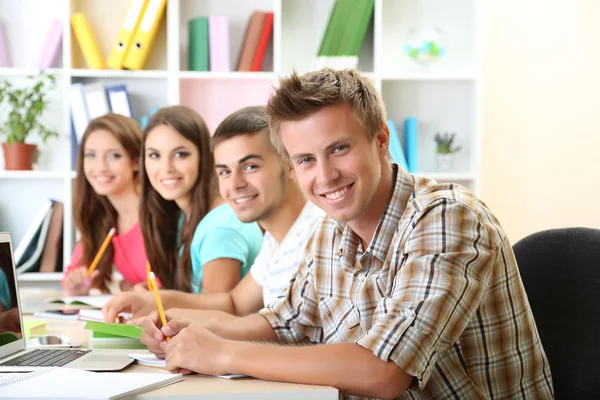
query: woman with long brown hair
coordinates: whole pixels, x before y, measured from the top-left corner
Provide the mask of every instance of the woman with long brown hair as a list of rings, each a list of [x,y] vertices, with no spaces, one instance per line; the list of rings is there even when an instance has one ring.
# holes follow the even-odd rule
[[[68,295],[87,295],[90,288],[97,288],[104,292],[109,292],[107,284],[111,281],[112,265],[123,275],[122,289],[128,289],[137,284],[143,285],[146,281],[146,257],[139,222],[139,203],[140,197],[139,164],[142,136],[141,129],[135,121],[122,115],[111,113],[92,120],[84,133],[79,147],[77,159],[77,173],[74,185],[73,214],[76,226],[81,235],[81,240],[76,246],[63,280],[63,288]],[[99,250],[111,228],[115,228],[116,232],[113,236],[90,280],[87,276],[87,269]]]
[[[251,267],[262,243],[262,232],[256,223],[243,223],[239,221],[231,208],[219,196],[214,157],[210,145],[210,134],[202,117],[192,109],[182,106],[162,108],[152,115],[144,131],[141,164],[143,208],[140,219],[148,260],[164,288],[195,292],[223,292],[231,290]]]

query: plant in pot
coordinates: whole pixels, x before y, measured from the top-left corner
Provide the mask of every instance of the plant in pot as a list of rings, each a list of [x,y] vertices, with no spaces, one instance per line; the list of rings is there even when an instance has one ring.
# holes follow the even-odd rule
[[[445,172],[451,170],[455,154],[462,148],[458,147],[454,147],[453,144],[456,134],[455,132],[443,132],[445,133],[436,132],[435,136],[436,146],[436,161],[438,170]]]
[[[6,116],[0,121],[0,136],[4,136],[5,140],[2,144],[5,162],[5,170],[31,170],[37,154],[37,145],[24,143],[30,134],[37,133],[45,143],[49,137],[58,137],[58,133],[45,127],[40,120],[49,103],[48,93],[56,86],[56,78],[52,75],[43,71],[35,76],[28,76],[32,83],[23,87],[17,87],[7,80],[0,81],[0,115]]]

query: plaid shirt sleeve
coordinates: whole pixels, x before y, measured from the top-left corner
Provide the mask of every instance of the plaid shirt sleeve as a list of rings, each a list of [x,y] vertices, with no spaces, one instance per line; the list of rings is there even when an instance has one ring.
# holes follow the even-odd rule
[[[497,252],[485,225],[469,205],[452,199],[442,198],[426,204],[414,203],[414,209],[407,209],[411,218],[401,223],[393,244],[394,251],[387,254],[391,257],[390,275],[393,279],[393,285],[390,293],[378,302],[373,318],[374,323],[367,333],[356,341],[360,345],[371,350],[380,359],[393,361],[408,374],[417,378],[420,389],[424,388],[438,359],[438,355],[448,349],[460,336],[478,308],[486,291]]]
[[[297,273],[283,293],[271,304],[259,311],[268,321],[276,333],[281,343],[304,343],[308,341],[314,343],[321,343],[323,334],[313,273],[313,259],[310,253],[312,238],[307,241],[306,250],[307,256],[299,265]]]

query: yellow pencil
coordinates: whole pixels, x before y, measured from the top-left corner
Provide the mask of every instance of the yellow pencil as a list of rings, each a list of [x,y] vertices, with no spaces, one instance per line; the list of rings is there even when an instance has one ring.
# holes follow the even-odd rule
[[[166,318],[164,312],[164,311],[156,283],[154,274],[153,272],[149,272],[150,283],[151,282],[155,297],[162,324],[164,326],[168,325],[167,324]],[[166,336],[166,340],[168,341],[170,340],[170,336]]]
[[[115,228],[113,226],[109,232],[101,246],[92,263],[88,269],[88,277],[90,277],[97,266],[103,254],[111,240],[115,232]]]
[[[148,260],[146,262],[147,276],[147,280],[148,290],[151,291],[152,289],[151,281],[150,280],[151,266]]]

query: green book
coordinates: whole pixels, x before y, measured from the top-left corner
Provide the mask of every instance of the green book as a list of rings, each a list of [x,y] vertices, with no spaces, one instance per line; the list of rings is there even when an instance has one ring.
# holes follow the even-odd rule
[[[358,56],[367,30],[370,22],[371,22],[374,9],[374,0],[362,0],[362,4],[359,8],[360,12],[357,24],[354,28],[352,39],[352,43],[349,50],[351,55]]]
[[[141,326],[135,325],[123,324],[106,322],[92,321],[86,321],[84,328],[85,329],[93,331],[93,337],[96,338],[100,337],[105,338],[125,337],[139,339],[142,331]]]
[[[317,56],[325,56],[329,55],[331,45],[333,36],[332,33],[333,26],[337,21],[340,11],[340,0],[335,0],[325,31],[323,35],[320,47]]]
[[[189,32],[189,49],[188,53],[189,57],[189,62],[188,69],[191,71],[210,71],[209,52],[209,21],[207,16],[201,16],[190,20],[188,24]]]
[[[345,0],[348,2],[347,7],[347,11],[338,39],[336,56],[347,56],[352,55],[351,50],[354,34],[358,21],[361,17],[360,15],[362,11],[362,4],[361,0]]]
[[[349,22],[349,19],[352,13],[352,10],[355,4],[355,0],[339,0],[340,4],[339,8],[341,9],[339,13],[339,17],[336,23],[332,29],[332,35],[333,35],[331,47],[328,56],[340,56],[344,55],[343,52],[342,44],[344,40],[344,36],[346,32],[346,28]]]

